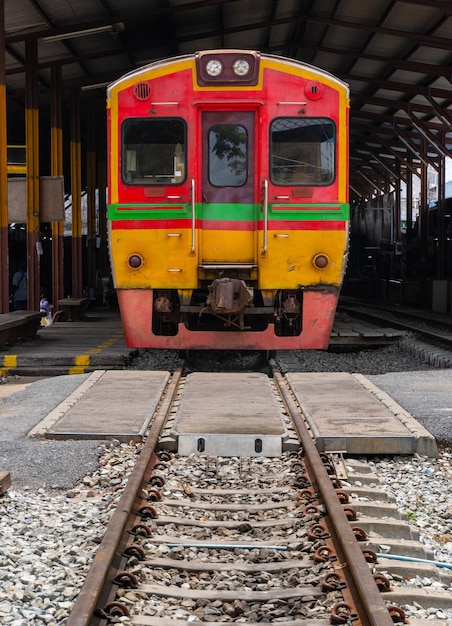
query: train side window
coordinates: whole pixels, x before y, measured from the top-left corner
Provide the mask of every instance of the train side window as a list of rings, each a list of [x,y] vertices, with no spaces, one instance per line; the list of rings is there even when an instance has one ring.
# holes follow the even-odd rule
[[[209,157],[209,181],[211,185],[218,187],[238,187],[242,186],[246,183],[247,179],[248,143],[248,134],[246,129],[242,125],[234,124],[216,124],[209,129],[208,135]]]
[[[279,185],[302,185],[319,186],[333,184],[335,177],[335,157],[336,129],[333,121],[326,118],[303,118],[281,117],[273,120],[270,129],[270,176],[273,183]]]
[[[129,118],[122,123],[122,178],[125,183],[131,185],[175,185],[180,184],[185,180],[186,172],[186,125],[183,119],[175,118],[163,118],[155,119]]]

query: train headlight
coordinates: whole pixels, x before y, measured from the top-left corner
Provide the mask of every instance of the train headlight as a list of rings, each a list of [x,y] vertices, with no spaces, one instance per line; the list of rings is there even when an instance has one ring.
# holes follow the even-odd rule
[[[212,59],[207,62],[206,66],[206,70],[207,74],[211,77],[217,77],[222,73],[223,69],[223,65],[220,60],[216,59]]]
[[[234,62],[233,66],[233,70],[234,74],[241,77],[245,76],[249,73],[250,69],[250,65],[248,61],[245,59],[239,59]]]
[[[128,257],[127,262],[128,266],[132,269],[138,269],[142,266],[143,262],[143,258],[138,254],[133,254]]]
[[[319,270],[323,270],[327,268],[329,265],[330,261],[327,255],[320,253],[321,254],[317,254],[313,257],[312,262],[315,268]]]

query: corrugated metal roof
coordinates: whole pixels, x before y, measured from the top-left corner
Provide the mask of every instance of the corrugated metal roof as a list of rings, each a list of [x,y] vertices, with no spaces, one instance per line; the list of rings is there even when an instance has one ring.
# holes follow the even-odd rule
[[[49,89],[51,65],[60,64],[64,86],[85,86],[113,81],[124,73],[154,59],[220,47],[255,49],[294,58],[319,66],[349,83],[351,88],[351,139],[382,153],[385,141],[404,154],[408,148],[399,138],[399,129],[408,134],[420,152],[425,138],[413,124],[420,120],[432,135],[426,153],[433,162],[438,158],[438,142],[447,152],[452,150],[452,2],[447,0],[267,0],[45,0],[11,0],[5,3],[7,94],[20,96],[25,88],[25,36],[37,37],[40,82],[44,91]],[[359,151],[352,162],[352,168],[369,166],[368,157],[359,163]],[[67,38],[48,42],[48,36],[67,34]],[[370,176],[378,176],[379,168],[377,164]],[[386,154],[389,166],[396,156]],[[76,31],[87,31],[82,35],[69,37]]]

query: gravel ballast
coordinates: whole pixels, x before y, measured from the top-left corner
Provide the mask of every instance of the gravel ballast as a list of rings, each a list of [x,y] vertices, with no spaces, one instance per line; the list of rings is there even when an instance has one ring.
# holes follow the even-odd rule
[[[10,626],[58,626],[65,621],[137,454],[137,445],[113,443],[99,446],[98,442],[28,440],[25,434],[78,386],[86,375],[60,377],[36,382],[0,401],[0,469],[11,471],[12,485],[0,501],[0,622]],[[338,354],[315,351],[297,354],[295,361],[296,371],[341,371],[362,373],[410,412],[441,441],[438,458],[404,457],[370,459],[373,471],[395,496],[399,506],[421,533],[421,541],[433,549],[436,560],[452,565],[452,455],[450,433],[452,370],[436,370],[416,357],[407,354],[396,346],[382,349]],[[190,369],[233,370],[265,369],[265,363],[252,353],[232,353],[226,365],[222,353],[205,353],[192,358]],[[138,351],[130,365],[138,369],[175,369],[180,361],[176,351],[150,351]],[[416,394],[416,380],[432,383],[432,395],[427,399]],[[444,393],[444,411],[432,411],[433,394]],[[431,617],[452,620],[452,611],[446,611]],[[423,617],[422,611],[415,617]]]

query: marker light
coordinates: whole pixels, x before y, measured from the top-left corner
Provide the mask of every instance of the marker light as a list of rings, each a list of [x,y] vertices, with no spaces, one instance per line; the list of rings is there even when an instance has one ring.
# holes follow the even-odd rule
[[[127,262],[130,268],[135,269],[136,269],[140,268],[143,263],[143,259],[140,255],[136,254],[133,254],[128,257]]]
[[[325,269],[328,267],[329,263],[329,258],[324,254],[319,254],[315,255],[312,261],[315,268],[321,270]]]
[[[216,77],[220,75],[221,74],[223,70],[223,66],[221,62],[217,59],[212,59],[207,62],[206,67],[206,71],[208,75],[212,77]]]
[[[244,59],[239,59],[234,62],[233,66],[233,70],[234,74],[241,77],[245,76],[249,73],[250,69],[250,65],[248,61]]]

